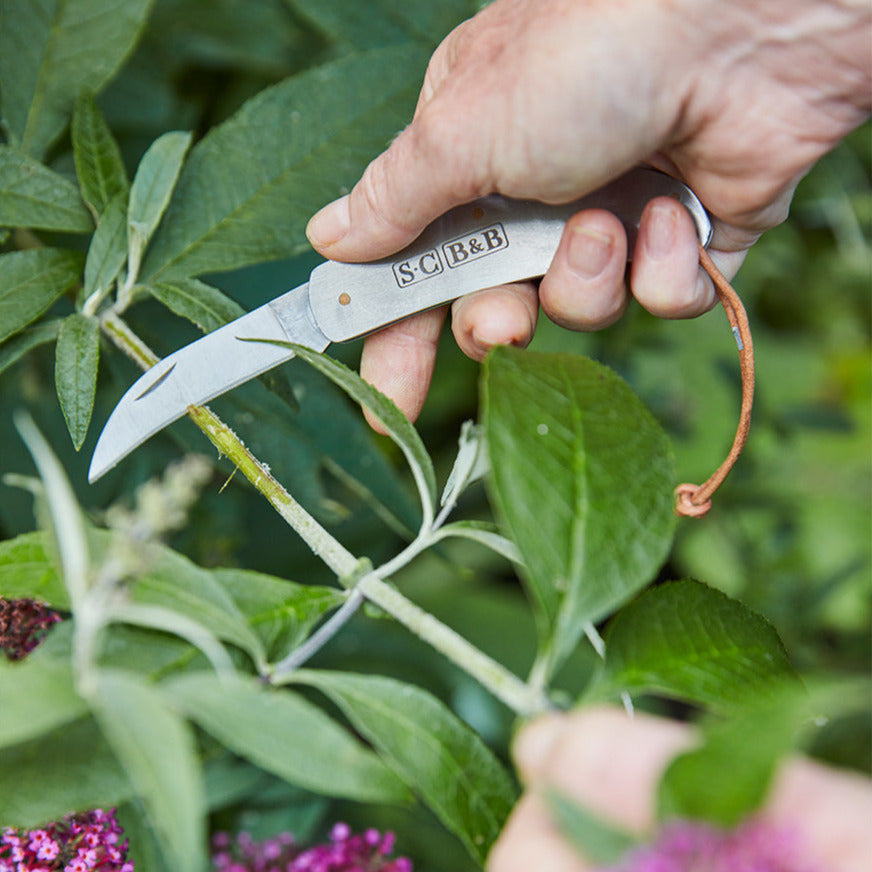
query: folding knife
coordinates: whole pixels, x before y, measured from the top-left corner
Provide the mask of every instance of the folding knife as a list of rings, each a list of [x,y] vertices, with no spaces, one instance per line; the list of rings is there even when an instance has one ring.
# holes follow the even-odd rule
[[[631,252],[643,208],[653,198],[667,195],[680,201],[690,212],[703,246],[709,243],[712,227],[703,205],[689,188],[668,175],[640,166],[578,201],[556,206],[492,195],[458,207],[436,220],[408,247],[392,257],[368,263],[324,262],[312,271],[309,281],[175,352],[155,364],[130,387],[111,414],[96,445],[89,472],[89,481],[95,481],[151,436],[185,414],[189,406],[200,405],[294,357],[291,349],[250,339],[289,341],[322,352],[332,343],[354,339],[416,313],[479,290],[545,275],[557,248],[566,220],[582,208],[601,208],[611,211],[624,223]]]

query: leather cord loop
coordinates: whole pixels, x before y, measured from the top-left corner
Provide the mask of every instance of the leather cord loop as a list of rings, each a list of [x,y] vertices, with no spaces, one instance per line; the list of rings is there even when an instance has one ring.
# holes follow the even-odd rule
[[[678,515],[695,518],[704,516],[710,510],[712,496],[725,479],[737,460],[747,440],[751,419],[755,382],[753,344],[747,314],[739,296],[714,263],[705,248],[700,243],[699,252],[700,264],[712,280],[719,299],[726,313],[738,346],[742,385],[742,398],[739,422],[732,446],[725,460],[705,483],[698,485],[687,483],[679,485],[675,490],[676,501],[675,510]]]

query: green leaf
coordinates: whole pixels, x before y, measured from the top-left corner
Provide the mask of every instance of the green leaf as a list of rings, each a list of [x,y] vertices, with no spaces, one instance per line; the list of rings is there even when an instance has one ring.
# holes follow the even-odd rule
[[[0,373],[13,365],[30,351],[42,345],[55,342],[58,336],[62,319],[58,319],[38,324],[25,330],[4,344],[0,350]]]
[[[671,452],[664,432],[623,380],[602,365],[575,355],[528,352],[498,347],[486,360],[483,382],[484,420],[492,469],[491,491],[497,510],[525,560],[522,575],[537,606],[543,662],[553,672],[575,647],[585,624],[595,622],[647,584],[655,576],[670,547],[675,521],[672,509],[674,477]]]
[[[253,571],[234,569],[212,569],[212,576],[231,596],[251,627],[261,640],[270,659],[275,660],[297,647],[308,635],[315,623],[328,611],[341,605],[345,598],[340,590],[316,585],[303,585]]]
[[[128,215],[128,244],[131,254],[131,263],[135,265],[133,272],[137,274],[141,256],[165,212],[178,179],[184,159],[192,140],[192,134],[175,131],[162,135],[149,147],[139,164],[130,192]]]
[[[636,840],[630,835],[608,824],[557,790],[551,789],[544,796],[551,817],[562,835],[588,860],[600,866],[618,863],[625,853],[637,845]]]
[[[220,678],[211,673],[191,673],[165,682],[162,687],[176,706],[234,752],[294,784],[318,793],[366,801],[397,803],[406,801],[409,795],[399,780],[368,750],[318,708],[295,693],[282,689],[268,689],[255,679],[240,676]]]
[[[323,354],[316,353],[305,347],[290,343],[275,343],[292,348],[298,356],[326,376],[356,401],[370,409],[380,420],[388,434],[401,449],[410,467],[418,489],[424,514],[423,526],[428,528],[433,519],[436,496],[435,475],[430,457],[414,426],[391,400],[343,364]]]
[[[233,664],[229,656],[219,641],[207,627],[181,613],[160,606],[142,605],[131,603],[122,603],[107,611],[108,617],[114,621],[121,621],[131,625],[177,636],[199,649],[206,657],[216,671],[223,673],[233,672]]]
[[[440,500],[440,506],[453,505],[468,486],[484,477],[489,471],[489,464],[483,430],[471,421],[465,421],[462,426],[459,441],[458,452],[442,493]]]
[[[101,639],[100,666],[135,671],[141,676],[150,680],[157,680],[164,674],[187,665],[196,655],[196,649],[180,637],[164,632],[159,632],[124,623],[112,623],[105,630]],[[51,650],[47,647],[53,643],[65,625],[63,624],[54,630],[40,647],[40,654]]]
[[[116,819],[123,830],[125,839],[128,843],[127,860],[132,863],[134,869],[149,872],[173,872],[162,854],[154,832],[141,805],[134,800],[116,810]]]
[[[35,739],[56,728],[77,719],[87,713],[88,706],[74,690],[72,670],[68,662],[60,662],[47,658],[38,658],[30,656],[17,663],[12,663],[0,657],[0,748]]]
[[[104,292],[118,276],[127,258],[127,227],[126,223],[127,191],[123,190],[114,196],[108,204],[100,218],[88,250],[84,273],[84,294],[86,299],[96,292]]]
[[[434,539],[436,541],[453,536],[475,541],[489,548],[514,563],[521,563],[521,557],[515,544],[499,534],[490,523],[467,520],[455,522],[444,525],[436,532]]]
[[[796,676],[776,631],[762,616],[720,592],[694,581],[684,580],[660,585],[646,592],[618,612],[609,624],[604,637],[606,651],[604,663],[588,694],[597,697],[616,694],[623,690],[660,693],[687,701],[729,710],[739,701],[755,694],[766,694],[772,685]]]
[[[45,521],[55,545],[63,579],[73,612],[77,610],[83,602],[90,580],[91,561],[84,517],[63,466],[29,415],[20,412],[13,417],[15,425],[33,459],[43,484],[48,511]]]
[[[65,420],[76,451],[80,450],[87,434],[95,399],[97,371],[99,362],[99,325],[95,319],[76,313],[64,319],[60,328],[56,349],[55,368],[55,381],[58,396]]]
[[[0,255],[0,343],[39,317],[61,296],[78,282],[82,265],[82,258],[77,252],[51,248],[39,248]]]
[[[707,820],[720,826],[733,827],[759,807],[766,798],[777,763],[790,751],[807,743],[818,726],[832,718],[867,708],[870,688],[867,681],[836,680],[812,683],[808,689],[795,682],[773,688],[765,695],[758,695],[744,706],[738,706],[730,718],[710,719],[703,727],[703,745],[674,759],[661,780],[658,792],[658,814],[662,820],[677,816]]]
[[[245,314],[245,310],[221,291],[196,279],[178,279],[173,281],[144,286],[147,291],[175,314],[192,322],[204,332],[208,333]]]
[[[90,232],[93,227],[93,221],[74,184],[24,153],[6,145],[0,145],[0,226],[13,228],[19,227],[80,233]]]
[[[389,678],[346,673],[300,670],[294,674],[294,680],[316,687],[328,696],[407,784],[426,802],[447,828],[460,838],[473,858],[483,863],[517,797],[517,791],[507,772],[477,734],[434,697],[421,689]]]
[[[71,811],[87,811],[97,807],[112,807],[132,796],[133,790],[125,774],[107,745],[96,724],[89,716],[38,738],[0,751],[0,818],[6,826],[35,827],[60,818]]]
[[[143,282],[152,284],[170,279],[238,268],[249,263],[290,256],[309,249],[303,229],[311,215],[359,177],[369,160],[382,149],[410,115],[427,55],[418,49],[402,47],[360,54],[302,73],[261,92],[224,123],[215,128],[193,148],[180,177],[168,210],[148,250],[141,274]]]
[[[151,542],[145,549],[143,571],[131,584],[129,590],[130,601],[136,605],[161,607],[177,613],[203,626],[220,639],[231,642],[250,654],[256,663],[261,663],[265,656],[262,644],[237,608],[229,594],[213,579],[209,571],[201,568],[182,555],[163,545]]]
[[[205,821],[206,806],[201,772],[193,734],[181,718],[168,708],[160,691],[144,683],[133,673],[104,670],[96,676],[96,689],[92,704],[95,716],[108,742],[124,768],[138,795],[142,800],[171,867],[179,872],[200,872],[204,869]]]
[[[76,170],[82,195],[96,215],[100,215],[115,196],[130,188],[120,149],[91,93],[86,91],[79,95],[76,101],[72,119],[71,136]]]
[[[365,4],[349,3],[345,0],[287,0],[287,2],[331,37],[338,38],[359,49],[415,41],[434,46],[455,26],[479,11],[481,3],[474,0],[441,0],[437,3],[410,3],[399,0],[371,0]]]
[[[3,116],[13,142],[37,159],[42,157],[68,123],[75,99],[84,88],[97,92],[108,82],[131,51],[145,23],[153,0],[37,0],[23,4],[14,0],[0,0],[0,81],[3,85]]]
[[[33,532],[20,535],[10,540],[0,541],[0,596],[8,599],[25,598],[37,599],[57,609],[65,610],[69,608],[68,596],[51,557],[46,548],[46,534],[42,532]]]

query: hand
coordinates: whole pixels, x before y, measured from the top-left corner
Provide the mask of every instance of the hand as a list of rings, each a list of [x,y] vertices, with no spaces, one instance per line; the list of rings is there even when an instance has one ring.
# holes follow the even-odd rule
[[[605,820],[635,834],[649,833],[654,822],[655,787],[671,758],[691,746],[694,734],[687,725],[643,714],[630,718],[621,710],[603,708],[545,716],[530,724],[519,736],[513,751],[526,789],[489,857],[487,872],[527,872],[533,868],[557,872],[589,872],[594,868],[565,841],[551,822],[539,792],[546,787],[555,787]],[[803,758],[793,758],[780,769],[762,815],[772,825],[794,831],[806,852],[807,867],[837,872],[853,872],[865,868],[872,853],[872,782],[861,775],[832,769]]]
[[[683,179],[714,215],[713,260],[731,278],[758,235],[785,218],[795,185],[814,162],[864,119],[870,108],[870,8],[864,0],[763,0],[660,2],[645,0],[498,0],[453,31],[433,54],[412,123],[368,169],[349,195],[329,205],[311,220],[308,231],[314,247],[330,259],[360,261],[386,256],[412,241],[427,224],[451,207],[491,192],[562,203],[587,193],[639,162],[648,162]],[[464,297],[453,305],[453,331],[462,351],[480,360],[495,343],[526,344],[532,336],[540,303],[549,318],[571,329],[593,330],[617,320],[628,303],[625,287],[626,237],[618,220],[606,211],[580,212],[569,222],[551,268],[539,286],[519,284]],[[690,217],[673,200],[654,200],[644,212],[629,279],[633,296],[652,313],[665,317],[689,317],[707,310],[715,300],[710,282],[698,269],[696,239]],[[427,393],[444,311],[427,312],[375,334],[366,342],[360,372],[415,419]]]

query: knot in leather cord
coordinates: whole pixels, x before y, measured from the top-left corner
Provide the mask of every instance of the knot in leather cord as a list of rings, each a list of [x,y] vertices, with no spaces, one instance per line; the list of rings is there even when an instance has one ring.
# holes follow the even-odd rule
[[[750,328],[746,312],[739,296],[714,263],[705,248],[700,243],[699,250],[700,264],[713,281],[716,292],[729,320],[739,351],[742,386],[742,400],[739,422],[734,440],[728,456],[707,481],[701,485],[687,483],[679,485],[675,490],[675,513],[681,516],[698,518],[707,514],[712,504],[712,495],[722,483],[738,458],[747,440],[750,425],[755,383],[753,344]]]

